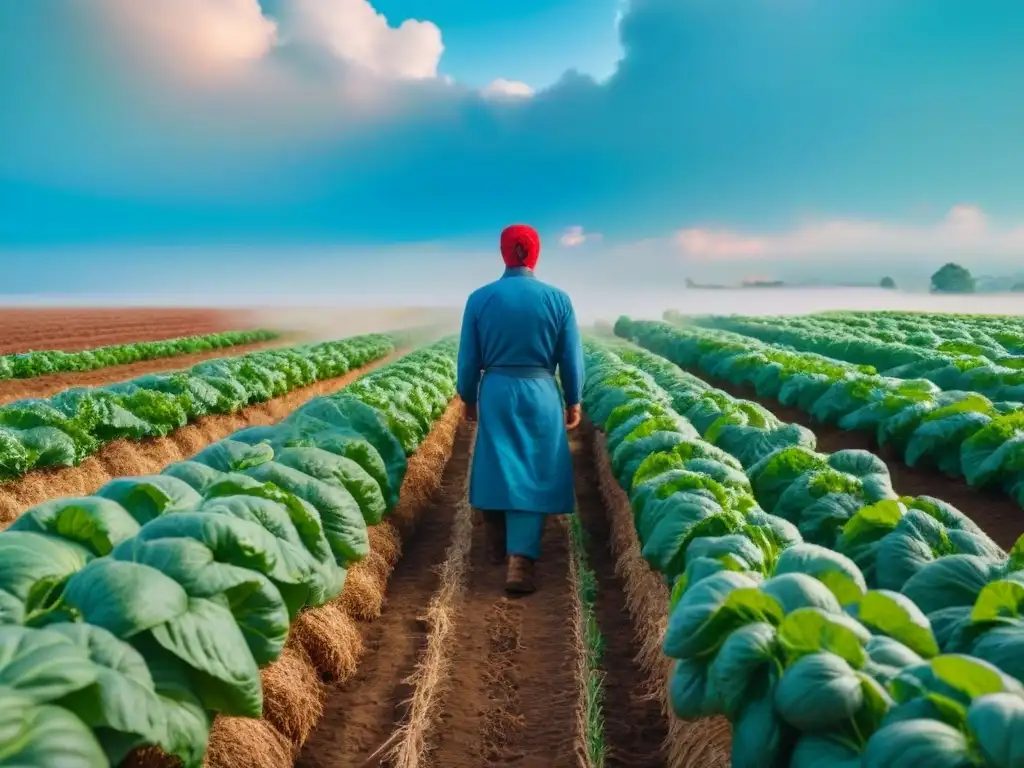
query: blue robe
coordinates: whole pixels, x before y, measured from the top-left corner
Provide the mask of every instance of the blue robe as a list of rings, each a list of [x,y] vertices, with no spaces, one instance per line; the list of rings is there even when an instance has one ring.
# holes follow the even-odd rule
[[[458,370],[458,393],[464,402],[478,405],[478,427],[470,481],[469,504],[479,510],[549,514],[570,513],[575,507],[572,462],[564,420],[564,407],[580,403],[583,378],[583,352],[574,309],[566,293],[536,279],[531,269],[507,269],[502,278],[473,292],[467,302],[462,323]],[[514,555],[516,532],[509,516],[509,553]],[[557,366],[564,396],[559,392],[554,374]],[[524,546],[529,556],[536,548],[528,541]]]

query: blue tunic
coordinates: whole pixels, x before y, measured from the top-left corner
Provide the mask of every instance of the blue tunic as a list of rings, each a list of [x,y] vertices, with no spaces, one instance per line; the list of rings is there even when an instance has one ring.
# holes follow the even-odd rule
[[[502,278],[477,290],[467,300],[462,326],[458,370],[458,393],[464,402],[478,405],[478,428],[470,481],[470,504],[479,510],[567,513],[574,509],[572,462],[564,420],[564,406],[580,403],[583,375],[583,353],[574,308],[566,293],[535,278],[531,269],[508,269]],[[565,397],[564,403],[553,375],[557,365]]]

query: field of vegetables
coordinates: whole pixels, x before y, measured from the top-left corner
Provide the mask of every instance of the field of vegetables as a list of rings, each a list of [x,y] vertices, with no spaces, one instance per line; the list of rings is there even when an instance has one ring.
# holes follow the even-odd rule
[[[546,527],[536,595],[513,600],[503,593],[504,570],[487,559],[484,531],[465,498],[474,437],[455,396],[456,342],[433,327],[219,355],[186,368],[167,367],[0,407],[0,766],[171,768],[347,768],[352,766],[798,768],[1024,768],[1024,539],[1024,460],[1024,364],[1024,324],[1013,318],[889,313],[831,313],[795,318],[686,317],[666,312],[666,322],[618,320],[614,337],[587,337],[583,426],[571,435],[578,509]]]

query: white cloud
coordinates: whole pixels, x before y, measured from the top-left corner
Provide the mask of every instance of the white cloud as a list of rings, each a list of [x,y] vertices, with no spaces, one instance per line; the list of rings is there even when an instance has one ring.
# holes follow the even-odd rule
[[[278,23],[264,15],[258,0],[99,0],[103,20],[115,29],[119,40],[130,40],[143,52],[171,61],[175,69],[209,71],[211,65],[254,61],[264,58],[275,46],[285,43],[324,49],[337,59],[383,78],[413,80],[435,79],[444,47],[440,30],[433,22],[408,19],[394,26],[366,0],[281,0]]]
[[[435,78],[444,47],[441,31],[433,22],[408,19],[395,27],[366,0],[288,0],[281,15],[283,28],[289,39],[327,46],[338,58],[361,67],[379,76],[417,80]]]
[[[722,231],[703,228],[691,228],[678,231],[674,237],[674,241],[681,251],[688,256],[711,259],[760,255],[764,247],[762,240],[741,235],[727,231]]]
[[[975,205],[960,204],[951,208],[941,220],[931,225],[917,226],[901,225],[869,220],[835,219],[805,225],[790,231],[776,234],[754,234],[721,229],[696,227],[680,230],[672,237],[676,250],[689,260],[702,261],[744,260],[754,258],[803,258],[837,256],[859,256],[933,257],[939,255],[1024,255],[1024,226],[1001,228],[992,226],[984,212]]]
[[[528,84],[518,81],[510,81],[502,78],[498,78],[482,89],[481,93],[486,97],[491,98],[527,98],[534,95],[534,91]]]
[[[566,228],[559,239],[559,243],[564,247],[570,248],[580,246],[587,242],[597,241],[602,239],[601,233],[591,233],[585,232],[583,226],[575,225]]]
[[[258,0],[131,0],[99,0],[98,10],[102,20],[113,27],[119,42],[130,41],[146,54],[172,58],[179,67],[205,69],[211,66],[258,60],[269,52],[277,40],[277,25],[264,16]]]

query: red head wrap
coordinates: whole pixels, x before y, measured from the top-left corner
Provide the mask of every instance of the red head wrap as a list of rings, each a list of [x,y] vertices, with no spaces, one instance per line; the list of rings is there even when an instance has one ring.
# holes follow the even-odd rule
[[[525,267],[534,269],[539,259],[540,251],[540,239],[538,234],[532,227],[517,224],[509,226],[501,232],[500,246],[503,259],[506,266],[510,268]]]

